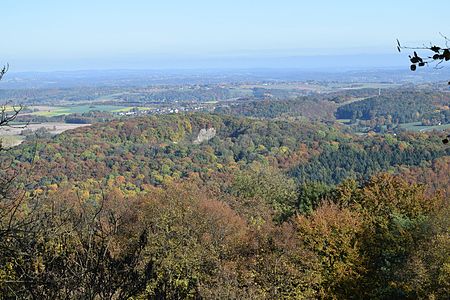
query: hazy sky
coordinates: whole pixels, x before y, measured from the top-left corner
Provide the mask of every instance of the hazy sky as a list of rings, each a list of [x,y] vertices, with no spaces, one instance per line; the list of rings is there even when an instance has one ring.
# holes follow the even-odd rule
[[[450,34],[450,3],[446,0],[436,0],[431,2],[382,0],[374,1],[328,1],[274,0],[270,1],[230,0],[223,1],[205,0],[167,0],[163,1],[137,0],[0,0],[2,19],[0,62],[7,61],[22,70],[94,68],[149,67],[153,64],[164,67],[176,67],[177,63],[184,64],[188,61],[207,61],[235,57],[265,57],[369,53],[394,54],[396,37],[406,42],[417,43],[431,40],[439,41],[439,32]]]

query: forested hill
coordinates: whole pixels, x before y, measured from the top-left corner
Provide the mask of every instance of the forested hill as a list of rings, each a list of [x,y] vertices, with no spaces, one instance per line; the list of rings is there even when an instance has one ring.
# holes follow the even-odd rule
[[[275,118],[302,117],[314,120],[333,120],[336,107],[335,103],[326,99],[317,98],[311,97],[302,97],[294,99],[272,100],[268,100],[246,101],[242,103],[234,103],[234,105],[217,107],[214,111],[221,114],[226,114],[260,118]]]
[[[386,123],[394,124],[421,121],[425,119],[429,121],[434,120],[445,124],[449,122],[450,112],[448,108],[450,104],[450,94],[447,92],[421,91],[409,91],[399,90],[377,96],[369,97],[363,100],[350,103],[337,108],[336,117],[342,119],[352,119],[371,120],[383,118]]]
[[[435,133],[410,133],[360,136],[344,133],[337,127],[303,121],[259,120],[211,114],[173,114],[112,121],[73,130],[53,137],[31,139],[1,155],[0,269],[0,298],[93,299],[381,299],[447,299],[450,292],[449,250],[448,230],[450,221],[448,176],[450,168],[449,150]]]
[[[158,185],[195,174],[208,177],[215,173],[229,173],[247,168],[252,162],[279,168],[298,182],[318,181],[328,184],[336,184],[347,178],[365,179],[380,171],[394,170],[399,166],[420,166],[449,153],[449,149],[442,146],[438,136],[426,133],[360,137],[342,133],[339,128],[305,121],[256,120],[211,114],[197,114],[179,115],[175,114],[139,118],[94,125],[90,127],[76,129],[48,139],[39,139],[25,143],[11,152],[23,168],[28,168],[32,162],[34,187],[45,186],[66,181],[75,182],[90,179],[109,181],[119,176],[125,178],[131,188],[141,189],[144,184]]]

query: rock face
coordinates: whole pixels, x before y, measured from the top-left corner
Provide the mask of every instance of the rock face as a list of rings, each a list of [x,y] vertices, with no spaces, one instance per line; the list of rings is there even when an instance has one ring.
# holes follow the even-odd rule
[[[211,139],[216,136],[216,132],[215,128],[211,128],[207,129],[201,129],[195,141],[194,140],[194,144],[199,144],[205,141],[207,141]]]

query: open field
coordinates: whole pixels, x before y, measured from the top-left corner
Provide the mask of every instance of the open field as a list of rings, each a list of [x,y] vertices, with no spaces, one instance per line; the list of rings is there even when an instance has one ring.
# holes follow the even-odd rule
[[[370,98],[372,97],[361,97],[359,98],[353,98],[344,102],[338,103],[337,106],[338,107],[344,106],[348,104],[352,104],[351,103],[362,101]]]
[[[38,110],[30,114],[34,115],[48,117],[66,115],[78,113],[78,114],[85,113],[91,111],[117,112],[122,111],[122,109],[127,109],[131,111],[132,107],[127,107],[115,105],[78,105],[76,106],[60,106],[52,107],[38,106],[34,107],[32,106],[28,108],[32,109],[36,109]]]
[[[11,127],[4,127],[0,128],[0,138],[4,146],[9,147],[14,146],[20,144],[24,140],[25,136],[23,135],[23,131],[26,130],[36,131],[37,129],[44,128],[52,134],[58,134],[63,132],[67,130],[73,129],[84,126],[88,126],[91,124],[69,124],[57,122],[50,122],[48,123],[30,124],[27,126],[25,128],[19,125]]]
[[[433,126],[423,126],[422,127],[421,122],[411,122],[413,123],[409,123],[401,124],[400,127],[405,129],[407,130],[419,132],[430,131],[435,130],[442,131],[448,129],[450,129],[450,124],[437,125]]]
[[[351,119],[336,119],[336,122],[347,125],[348,124],[351,122]]]
[[[325,86],[318,84],[313,84],[301,82],[287,82],[283,83],[274,83],[266,84],[268,83],[253,84],[243,85],[239,87],[242,89],[248,89],[250,90],[256,88],[276,89],[285,90],[305,90],[319,92],[323,92],[328,90],[329,89]]]
[[[420,132],[433,131],[431,130],[444,131],[450,128],[450,124],[437,125],[433,126],[425,126],[421,125],[421,122],[410,122],[412,123],[408,123],[400,124],[399,127],[401,128],[409,131]],[[339,124],[349,125],[350,119],[337,119],[336,122],[341,123]],[[386,130],[386,126],[381,126],[385,128]]]
[[[378,83],[374,82],[374,83],[369,82],[367,83],[360,83],[344,84],[330,85],[330,86],[344,90],[366,89],[383,89],[394,88],[402,86],[402,84],[398,83]]]
[[[5,136],[0,136],[0,140],[3,147],[7,148],[12,147],[18,145],[23,142],[24,138],[23,136],[15,135],[7,135]]]

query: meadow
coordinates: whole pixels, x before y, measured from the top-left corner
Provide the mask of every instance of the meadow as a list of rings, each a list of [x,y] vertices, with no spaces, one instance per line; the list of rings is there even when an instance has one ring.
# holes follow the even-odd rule
[[[31,109],[37,111],[32,112],[31,115],[50,117],[74,114],[79,114],[86,113],[92,111],[112,112],[113,113],[126,112],[130,111],[135,107],[129,106],[107,105],[76,105],[72,106],[57,106],[53,107],[49,106],[38,106],[34,107],[34,106],[28,107]],[[144,107],[137,107],[140,110],[146,110],[150,108]]]
[[[421,132],[428,131],[436,130],[439,131],[443,131],[447,129],[450,129],[450,124],[446,124],[431,126],[427,126],[421,125],[421,122],[412,122],[410,123],[405,123],[400,125],[400,127],[405,129],[409,131]]]

